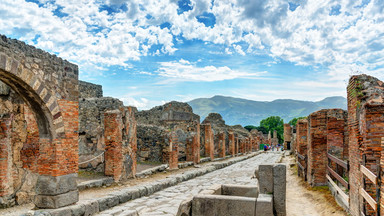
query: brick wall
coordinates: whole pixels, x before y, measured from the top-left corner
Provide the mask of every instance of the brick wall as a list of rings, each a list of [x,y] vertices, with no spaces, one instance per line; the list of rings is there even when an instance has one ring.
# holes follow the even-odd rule
[[[296,140],[296,146],[298,154],[300,154],[306,157],[307,157],[308,153],[307,136],[308,138],[308,122],[306,119],[302,119],[297,121]],[[299,158],[298,161],[299,162],[304,166],[306,166],[306,162],[303,160]],[[301,173],[301,171],[298,166],[298,171],[299,175],[306,179],[306,176],[302,176]]]
[[[292,128],[290,124],[284,124],[284,149],[289,149],[295,150],[292,147]],[[288,148],[288,144],[289,144],[289,148]]]
[[[333,155],[342,160],[348,160],[348,143],[347,120],[347,111],[340,109],[330,109],[327,113],[327,152]]]
[[[105,142],[105,175],[113,176],[115,181],[121,181],[135,176],[136,170],[136,122],[134,118],[134,113],[131,107],[127,107],[129,108],[118,110],[106,111],[104,114],[104,122],[105,128],[104,132]]]
[[[367,168],[377,175],[377,165],[380,159],[382,150],[381,139],[384,135],[384,87],[383,82],[373,77],[365,75],[351,76],[347,89],[348,97],[348,121],[349,143],[349,150],[350,170],[349,174],[350,190],[350,211],[352,215],[359,215],[359,212],[362,211],[362,199],[359,195],[359,188],[362,187],[362,175],[359,168],[360,164],[365,163]],[[373,185],[368,182],[366,188],[367,192],[374,196],[375,192]],[[372,213],[372,209],[367,205],[368,214]],[[363,161],[363,156],[366,157],[366,161]]]
[[[327,118],[327,110],[320,110],[309,115],[308,118],[308,168],[307,175],[308,183],[312,186],[318,186],[327,184],[326,176],[327,154],[326,156],[327,148],[327,138],[326,134]]]
[[[219,141],[218,145],[219,151],[218,149],[219,157],[225,157],[226,155],[226,150],[225,146],[226,147],[225,143],[226,137],[226,133],[224,132],[220,132],[219,135]]]

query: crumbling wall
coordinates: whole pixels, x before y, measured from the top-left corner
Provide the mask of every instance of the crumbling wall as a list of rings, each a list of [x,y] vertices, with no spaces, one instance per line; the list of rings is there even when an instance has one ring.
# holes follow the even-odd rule
[[[198,115],[194,114],[192,109],[188,104],[174,101],[145,111],[136,112],[136,118],[138,122],[137,128],[138,134],[138,161],[148,161],[165,163],[169,163],[170,154],[177,145],[178,153],[178,160],[183,161],[187,160],[187,142],[194,149],[192,154],[196,160],[200,157],[200,118]],[[169,147],[171,143],[174,147],[173,148]],[[150,129],[149,136],[147,130]],[[198,155],[195,154],[197,150]],[[188,159],[192,159],[189,156]]]
[[[363,164],[372,172],[377,175],[377,168],[379,164],[383,167],[383,163],[380,162],[382,147],[380,143],[383,136],[384,138],[384,86],[383,82],[373,77],[366,75],[351,76],[347,89],[348,97],[348,121],[349,143],[349,152],[350,168],[349,177],[350,189],[349,193],[350,197],[350,211],[352,215],[359,215],[363,208],[362,203],[362,199],[359,195],[359,188],[363,187],[362,176],[359,166]],[[371,196],[375,198],[375,189],[371,182],[367,181],[365,189]],[[372,214],[372,210],[370,206],[366,204],[367,214]],[[381,205],[383,205],[383,199],[381,199]],[[383,186],[380,190],[384,190]]]
[[[326,174],[327,156],[327,136],[325,132],[327,124],[327,110],[321,110],[316,112],[312,113],[308,116],[308,166],[307,175],[308,183],[312,186],[319,186],[327,184]]]
[[[8,207],[17,204],[23,204],[31,202],[35,193],[34,189],[37,181],[37,173],[38,169],[37,165],[38,153],[39,137],[37,125],[34,115],[30,109],[19,96],[4,83],[0,82],[0,159],[0,165],[1,169],[0,176],[0,207]]]
[[[284,149],[288,149],[288,150],[292,149],[292,128],[290,124],[284,124]]]
[[[111,97],[102,97],[102,86],[81,81],[79,88],[85,92],[80,92],[79,107],[79,168],[114,176],[116,181],[120,181],[134,176],[136,171],[136,151],[137,147],[136,128],[136,123],[135,116],[136,108],[132,107],[125,107],[122,101]],[[111,122],[105,120],[106,113],[110,112],[118,112],[118,114],[114,114],[110,117]],[[113,147],[120,150],[107,151],[111,148],[105,142],[113,143]],[[122,131],[116,132],[113,127],[119,127]],[[110,159],[117,160],[113,163],[108,164]],[[112,127],[110,131],[106,131],[106,126]],[[114,134],[113,137],[105,135],[109,133]]]

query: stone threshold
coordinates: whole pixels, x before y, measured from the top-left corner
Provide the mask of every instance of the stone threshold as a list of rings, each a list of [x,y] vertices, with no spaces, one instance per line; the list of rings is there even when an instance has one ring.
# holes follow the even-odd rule
[[[177,184],[203,175],[228,166],[241,161],[245,160],[263,153],[264,152],[260,151],[237,157],[227,156],[223,158],[217,158],[223,160],[229,157],[233,157],[227,161],[215,161],[211,164],[205,167],[199,168],[195,170],[187,171],[181,174],[174,175],[162,180],[158,180],[148,184],[135,186],[124,189],[117,193],[109,194],[104,197],[79,201],[77,204],[57,209],[44,209],[26,213],[24,216],[71,216],[94,215],[118,205],[141,197],[150,195],[154,193]],[[130,215],[136,215],[135,211]]]

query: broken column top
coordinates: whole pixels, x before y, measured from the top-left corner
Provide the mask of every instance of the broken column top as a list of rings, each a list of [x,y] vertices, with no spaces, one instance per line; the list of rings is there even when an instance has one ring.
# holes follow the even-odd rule
[[[379,105],[383,103],[384,103],[384,83],[378,79],[374,77],[364,74],[362,75],[356,75],[351,77],[349,81],[349,83],[348,90],[351,91],[351,95],[352,95],[356,96],[361,103],[362,104]],[[352,87],[353,82],[355,84],[354,89],[349,89],[352,88]]]

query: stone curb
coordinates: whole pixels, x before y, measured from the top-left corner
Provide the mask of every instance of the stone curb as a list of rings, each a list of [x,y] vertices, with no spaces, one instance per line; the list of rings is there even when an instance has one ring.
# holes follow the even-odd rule
[[[80,183],[79,183],[77,187],[79,191],[81,191],[87,189],[96,187],[109,186],[113,184],[114,183],[114,179],[111,177],[106,177],[102,179],[100,179],[87,181]]]
[[[100,179],[87,181],[80,183],[77,187],[79,191],[86,190],[86,189],[99,187],[106,186],[110,186],[115,183],[112,177],[106,177],[102,179]],[[149,176],[159,172],[162,172],[169,168],[169,164],[164,164],[148,169],[147,169],[135,175],[136,178],[144,178],[147,176]],[[230,158],[234,157],[230,155],[229,155],[222,158],[216,158],[212,161],[210,157],[201,158],[200,163],[221,161]],[[177,164],[179,169],[185,168],[191,166],[195,165],[194,164],[193,162],[185,162]],[[242,154],[244,153],[238,153],[235,157],[244,155]]]
[[[111,208],[118,205],[141,197],[150,195],[154,193],[177,184],[194,178],[225,167],[261,154],[262,152],[256,152],[239,157],[235,157],[231,160],[223,162],[217,162],[205,167],[195,170],[188,171],[171,177],[153,182],[146,185],[135,186],[124,189],[116,193],[110,194],[104,197],[85,201],[82,203],[57,209],[49,210],[39,210],[25,214],[24,216],[73,216],[92,215]],[[130,215],[138,215],[134,212],[131,212]]]

